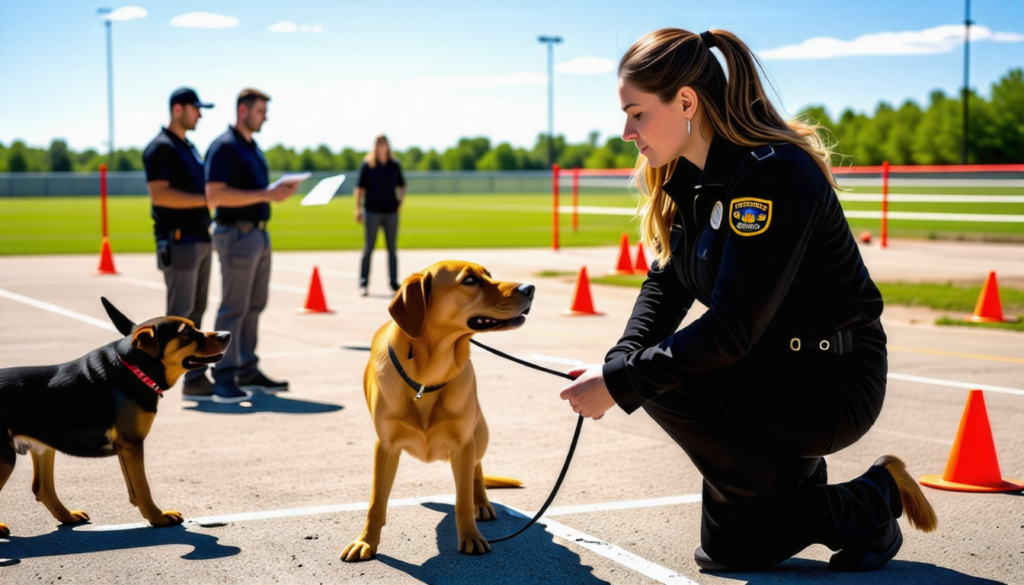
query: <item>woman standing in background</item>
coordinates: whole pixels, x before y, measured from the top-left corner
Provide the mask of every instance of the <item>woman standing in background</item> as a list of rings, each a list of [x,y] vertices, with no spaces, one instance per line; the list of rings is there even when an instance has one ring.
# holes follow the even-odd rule
[[[362,296],[368,296],[368,283],[371,255],[374,249],[379,229],[383,226],[388,252],[390,285],[393,291],[398,291],[396,240],[398,228],[398,213],[406,193],[406,186],[400,165],[393,157],[387,138],[384,134],[377,136],[374,147],[366,156],[359,170],[359,178],[357,186],[353,189],[354,199],[354,215],[357,223],[363,223],[365,236],[360,275],[360,292]]]

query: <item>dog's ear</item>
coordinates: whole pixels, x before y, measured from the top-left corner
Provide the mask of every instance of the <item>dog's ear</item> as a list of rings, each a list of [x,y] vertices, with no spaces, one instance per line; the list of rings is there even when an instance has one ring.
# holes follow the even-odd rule
[[[110,303],[105,297],[101,297],[101,301],[110,319],[120,333],[125,336],[129,335],[135,327],[135,324]]]
[[[418,273],[407,278],[389,307],[389,311],[392,317],[402,330],[412,338],[417,338],[422,334],[425,323],[427,307],[429,306],[431,291],[432,277],[430,273]]]
[[[131,346],[135,349],[140,349],[145,352],[151,357],[156,357],[159,353],[159,342],[156,336],[156,328],[152,325],[140,328],[134,333]]]

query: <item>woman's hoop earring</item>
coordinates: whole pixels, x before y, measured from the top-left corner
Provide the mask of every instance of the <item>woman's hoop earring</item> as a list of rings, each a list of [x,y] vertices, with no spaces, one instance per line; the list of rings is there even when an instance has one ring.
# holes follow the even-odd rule
[[[690,135],[691,133],[691,122],[688,118],[687,123],[687,134]]]

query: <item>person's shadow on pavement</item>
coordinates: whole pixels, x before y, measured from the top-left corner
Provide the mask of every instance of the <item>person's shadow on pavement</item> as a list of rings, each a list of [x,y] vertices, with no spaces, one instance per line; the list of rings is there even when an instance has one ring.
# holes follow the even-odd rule
[[[288,414],[319,414],[342,410],[345,406],[301,400],[293,398],[286,398],[273,394],[256,393],[247,401],[235,404],[223,404],[210,401],[191,402],[182,409],[189,411],[194,411],[207,413],[239,415],[269,412]]]
[[[412,578],[427,584],[464,585],[477,585],[481,583],[508,583],[518,585],[537,585],[555,583],[571,583],[575,585],[609,585],[608,582],[594,576],[591,567],[582,564],[579,555],[568,548],[553,541],[554,537],[541,526],[536,525],[512,540],[494,544],[490,553],[478,556],[465,555],[458,552],[454,508],[452,504],[424,503],[424,507],[445,514],[436,531],[439,554],[419,566],[380,553],[376,557],[381,563],[407,574]],[[526,523],[527,519],[511,514],[500,505],[494,504],[499,516],[495,521],[477,523],[484,537],[496,538],[516,531]],[[381,546],[394,552],[401,551],[401,542],[391,543],[384,537]]]
[[[194,549],[181,557],[188,560],[204,560],[222,558],[236,555],[242,550],[237,547],[218,544],[218,537],[188,530],[182,525],[164,528],[131,528],[119,530],[77,530],[70,526],[58,526],[55,532],[28,537],[10,536],[7,544],[0,544],[0,557],[6,559],[8,565],[16,564],[22,560],[31,558],[124,550],[169,545],[188,545]]]

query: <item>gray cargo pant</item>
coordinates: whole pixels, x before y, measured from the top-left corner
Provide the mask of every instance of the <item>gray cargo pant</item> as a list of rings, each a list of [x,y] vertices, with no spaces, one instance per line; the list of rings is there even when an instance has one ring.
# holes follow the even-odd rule
[[[212,245],[208,242],[197,242],[183,243],[166,240],[157,240],[157,253],[158,267],[163,271],[167,292],[167,315],[182,317],[191,320],[197,328],[202,328],[201,321],[207,306],[208,292],[212,258]],[[184,376],[185,384],[190,384],[205,376],[206,367],[187,371]]]
[[[254,226],[249,222],[239,222],[233,226],[216,224],[213,234],[213,244],[220,260],[222,281],[222,300],[216,319],[215,330],[231,332],[232,340],[223,360],[214,366],[214,377],[215,381],[250,375],[257,370],[259,359],[255,352],[258,339],[258,323],[259,315],[267,305],[271,262],[271,242],[267,232]]]

